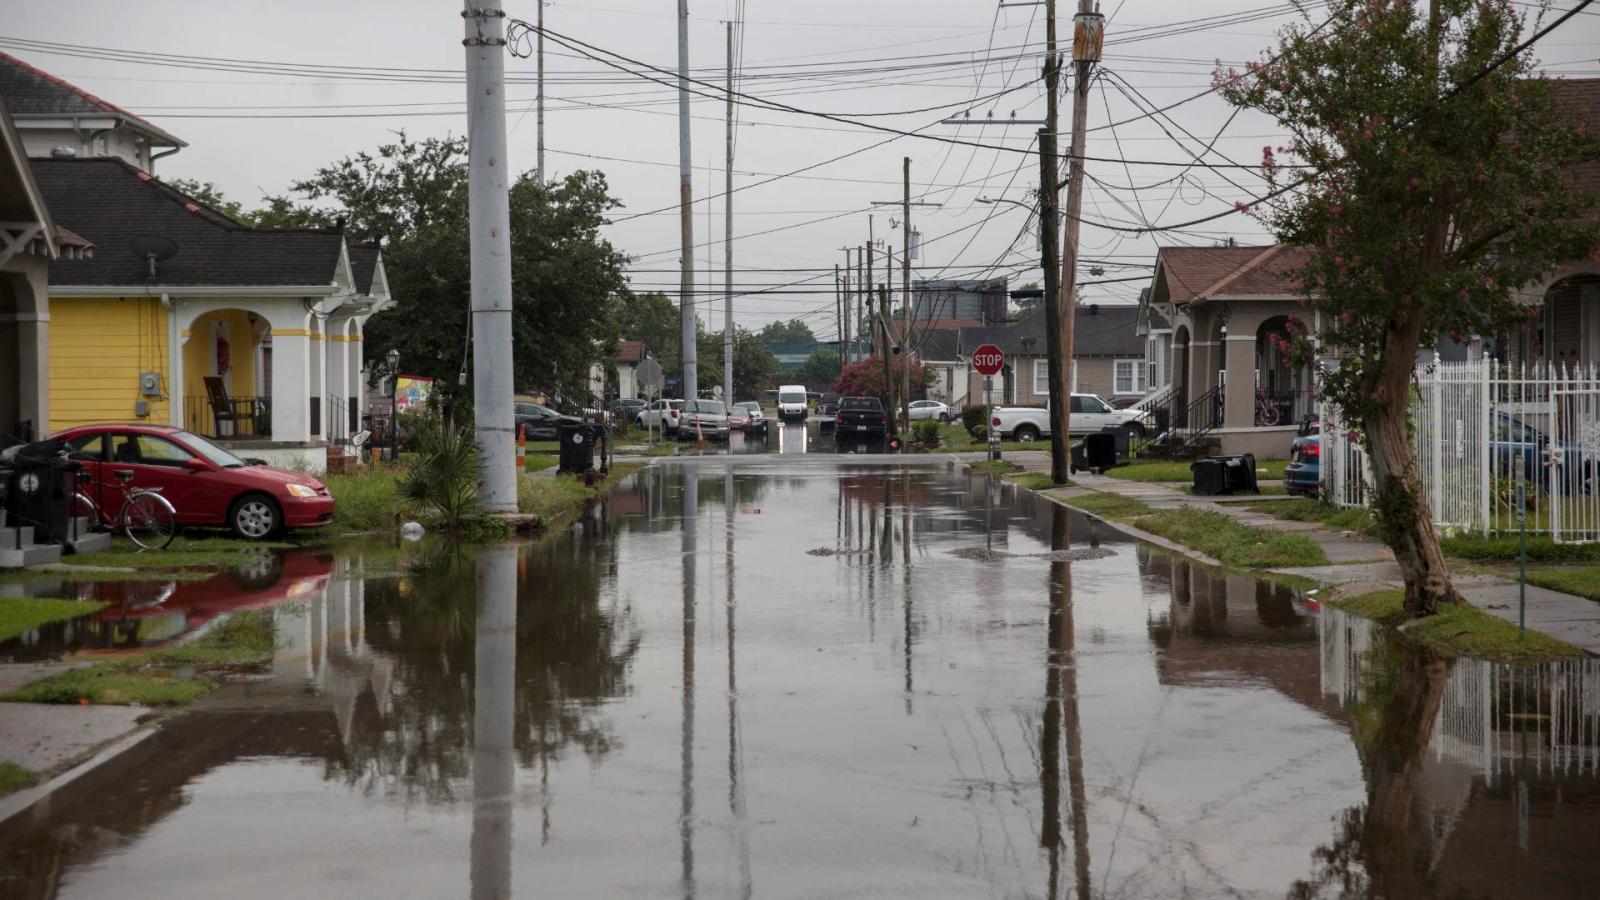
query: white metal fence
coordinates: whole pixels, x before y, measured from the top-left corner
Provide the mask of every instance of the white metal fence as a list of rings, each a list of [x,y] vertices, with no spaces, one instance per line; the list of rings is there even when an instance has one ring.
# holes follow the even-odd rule
[[[1510,368],[1486,359],[1478,362],[1436,363],[1416,371],[1411,401],[1414,448],[1424,496],[1440,529],[1496,534],[1517,531],[1518,489],[1524,493],[1528,530],[1565,542],[1600,542],[1600,366],[1547,366]],[[1372,478],[1358,430],[1346,426],[1325,410],[1322,444],[1322,490],[1329,503],[1340,506],[1367,506],[1371,499]]]

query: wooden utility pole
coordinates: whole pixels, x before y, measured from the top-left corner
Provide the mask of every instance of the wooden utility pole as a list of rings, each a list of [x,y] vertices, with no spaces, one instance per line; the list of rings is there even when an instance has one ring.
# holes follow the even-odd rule
[[[688,0],[678,0],[678,74],[680,225],[680,356],[681,370],[680,396],[689,400],[698,399],[697,358],[697,320],[694,300],[695,296],[693,237],[691,134],[688,64]]]
[[[1057,156],[1059,72],[1055,7],[1055,0],[1046,0],[1046,50],[1043,73],[1047,103],[1046,125],[1038,134],[1040,157],[1040,228],[1049,384],[1052,482],[1058,485],[1066,484],[1070,468],[1070,339],[1063,332],[1063,313],[1058,265],[1059,181]]]
[[[1090,69],[1101,57],[1105,19],[1095,10],[1093,0],[1080,0],[1078,12],[1074,19],[1073,58],[1075,66],[1074,102],[1065,229],[1061,267],[1062,316],[1061,321],[1061,354],[1063,361],[1063,395],[1070,397],[1071,364],[1074,359],[1076,296],[1076,270],[1081,218],[1083,173]],[[1062,409],[1063,434],[1070,434],[1070,409]],[[1057,483],[1064,483],[1065,473],[1056,478]],[[1052,102],[1056,93],[1051,87]]]
[[[890,301],[890,290],[886,287],[879,287],[880,308],[879,321],[881,325],[882,343],[882,359],[884,372],[887,407],[887,438],[892,439],[898,435],[897,419],[895,412],[895,387],[892,371],[891,357],[892,353],[890,329],[891,320]]]
[[[727,26],[726,119],[725,152],[726,162],[725,185],[725,231],[724,270],[725,278],[724,363],[724,401],[730,405],[734,402],[734,368],[735,338],[733,308],[733,274],[732,251],[733,229],[733,155],[734,151],[733,98],[733,25],[730,21]]]
[[[867,330],[864,312],[867,295],[867,283],[864,278],[864,266],[865,254],[864,247],[858,247],[856,253],[856,292],[854,312],[855,320],[854,334],[858,343],[865,339],[867,343],[867,351],[871,349],[871,333]]]
[[[902,376],[901,416],[906,428],[910,429],[909,402],[911,389],[910,366],[912,314],[911,309],[911,253],[912,227],[910,218],[911,204],[910,169],[911,160],[907,155],[903,160],[903,198],[902,202],[903,232],[902,274],[903,332],[901,340]]]
[[[852,255],[854,248],[845,247],[841,249],[846,253],[846,260],[843,271],[841,316],[839,326],[842,342],[840,350],[841,367],[853,361],[851,356],[853,345],[851,339],[852,335],[853,299],[852,277],[853,271]]]

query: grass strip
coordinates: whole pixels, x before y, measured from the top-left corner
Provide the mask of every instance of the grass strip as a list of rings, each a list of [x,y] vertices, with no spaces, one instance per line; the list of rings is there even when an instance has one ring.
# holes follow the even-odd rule
[[[1330,561],[1320,546],[1303,534],[1259,528],[1242,523],[1218,511],[1184,507],[1158,511],[1136,518],[1132,524],[1141,529],[1170,539],[1206,554],[1229,566],[1252,569],[1327,565]]]
[[[268,611],[246,610],[220,620],[195,640],[149,654],[146,660],[160,664],[214,666],[252,665],[269,661],[276,647],[274,619]]]
[[[178,537],[164,550],[142,550],[125,538],[114,538],[112,549],[105,552],[71,556],[69,562],[76,565],[129,568],[143,571],[154,570],[173,570],[204,567],[225,567],[249,562],[254,557],[266,552],[297,547],[292,543],[254,542],[225,538],[199,537]]]
[[[1003,460],[983,460],[970,463],[970,467],[975,471],[988,474],[1005,474],[1020,471],[1021,467],[1014,463]]]
[[[1600,602],[1600,566],[1575,567],[1571,566],[1550,566],[1530,569],[1527,574],[1527,583],[1595,600]]]
[[[0,598],[0,642],[11,640],[47,624],[69,620],[94,613],[104,606],[99,603],[49,598],[17,597],[13,598]]]
[[[641,463],[615,463],[606,479],[597,481],[593,488],[587,487],[580,478],[559,474],[553,477],[521,477],[518,482],[518,512],[537,515],[540,528],[547,530],[563,522],[575,519],[589,501],[603,496],[611,491],[623,478],[644,467]]]
[[[559,457],[552,455],[537,455],[530,453],[525,458],[524,470],[530,473],[537,472],[555,466],[559,463]]]
[[[1480,562],[1515,562],[1518,558],[1518,538],[1515,534],[1491,536],[1467,532],[1442,538],[1441,543],[1445,556]],[[1545,563],[1588,562],[1600,562],[1600,543],[1580,544],[1558,544],[1547,535],[1531,535],[1527,536],[1527,557],[1530,562]]]
[[[1107,476],[1124,480],[1147,482],[1192,482],[1193,476],[1189,461],[1133,460],[1128,464],[1105,471]],[[1257,477],[1263,480],[1280,480],[1289,460],[1257,460]]]
[[[1325,598],[1330,604],[1354,614],[1400,629],[1401,634],[1443,657],[1467,657],[1518,665],[1528,665],[1564,659],[1587,658],[1583,650],[1531,630],[1519,637],[1517,626],[1464,603],[1442,605],[1434,616],[1408,622],[1403,606],[1405,593],[1398,589],[1386,589],[1348,598],[1338,597]]]
[[[38,774],[27,768],[16,763],[4,760],[0,765],[0,797],[22,789],[34,786],[38,781]]]
[[[1052,489],[1056,487],[1050,474],[1046,472],[1024,472],[1005,476],[1008,480],[1026,489],[1038,491]],[[1060,487],[1066,487],[1072,484],[1070,480]]]
[[[1063,502],[1089,513],[1105,518],[1123,521],[1130,521],[1134,518],[1151,513],[1153,509],[1138,499],[1107,492],[1096,492],[1063,498]]]
[[[343,531],[369,531],[392,527],[395,515],[401,505],[398,487],[404,469],[391,464],[374,463],[356,468],[354,472],[325,476],[324,481],[335,500],[333,527]]]
[[[1302,499],[1251,505],[1247,507],[1253,511],[1262,512],[1283,520],[1319,522],[1333,529],[1372,533],[1375,524],[1369,511],[1364,508],[1339,508],[1316,500]]]

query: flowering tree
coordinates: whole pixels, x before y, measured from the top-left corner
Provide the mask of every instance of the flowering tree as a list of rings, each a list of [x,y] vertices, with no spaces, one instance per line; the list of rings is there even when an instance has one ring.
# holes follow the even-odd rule
[[[843,396],[876,396],[882,398],[887,406],[888,393],[884,384],[884,369],[881,356],[870,356],[861,361],[844,367],[832,386],[834,391]],[[924,365],[914,361],[911,365],[911,384],[916,388],[926,386],[928,374]],[[902,384],[902,373],[906,364],[903,356],[893,356],[890,361],[895,385]]]
[[[1551,84],[1533,76],[1535,64],[1530,52],[1512,53],[1531,26],[1508,0],[1431,0],[1431,10],[1404,0],[1334,0],[1326,23],[1286,27],[1274,57],[1243,72],[1218,71],[1217,84],[1230,103],[1267,112],[1294,137],[1284,146],[1264,148],[1263,166],[1278,196],[1248,208],[1284,242],[1307,253],[1297,272],[1306,305],[1321,312],[1320,354],[1339,357],[1339,365],[1323,376],[1322,393],[1346,421],[1361,423],[1376,484],[1375,518],[1404,575],[1409,615],[1429,615],[1440,602],[1458,602],[1416,472],[1407,425],[1410,383],[1419,347],[1432,346],[1440,334],[1496,337],[1537,314],[1517,295],[1563,262],[1588,257],[1600,236],[1587,212],[1592,201],[1574,186],[1570,167],[1595,155],[1595,145],[1554,104]],[[1314,349],[1303,335],[1294,343],[1303,363]]]

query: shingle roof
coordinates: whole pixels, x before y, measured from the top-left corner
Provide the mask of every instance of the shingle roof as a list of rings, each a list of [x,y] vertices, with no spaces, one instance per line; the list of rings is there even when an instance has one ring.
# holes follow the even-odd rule
[[[960,329],[943,329],[941,330],[930,330],[922,334],[916,346],[916,353],[921,360],[946,361],[955,360],[959,354]]]
[[[1143,356],[1145,338],[1135,333],[1138,310],[1136,305],[1081,304],[1077,307],[1074,334],[1074,356]],[[1046,323],[1042,311],[1030,315],[1012,325],[961,329],[959,341],[960,355],[967,356],[985,343],[994,343],[1006,356],[1043,356],[1046,351]],[[1023,338],[1032,338],[1032,345],[1024,345]]]
[[[150,122],[7,53],[0,52],[0,95],[5,98],[14,116],[19,118],[32,117],[85,115],[109,115],[122,118],[149,134],[161,144],[182,147],[186,143]]]
[[[343,245],[343,235],[337,231],[308,229],[253,229],[236,222],[116,158],[30,160],[33,171],[56,221],[94,243],[97,250],[93,259],[59,260],[51,265],[49,276],[52,285],[243,286],[332,285]],[[179,246],[176,256],[159,263],[155,281],[148,279],[148,263],[129,250],[132,238],[149,234],[173,240]]]
[[[1296,296],[1300,289],[1289,273],[1305,261],[1305,252],[1297,249],[1275,245],[1267,246],[1164,247],[1158,249],[1153,298],[1183,304],[1202,297],[1223,296]]]
[[[641,361],[644,357],[646,348],[643,342],[627,340],[619,340],[614,362],[635,363]]]
[[[372,286],[381,252],[379,245],[375,244],[349,244],[348,251],[354,283],[357,293],[371,296]]]

